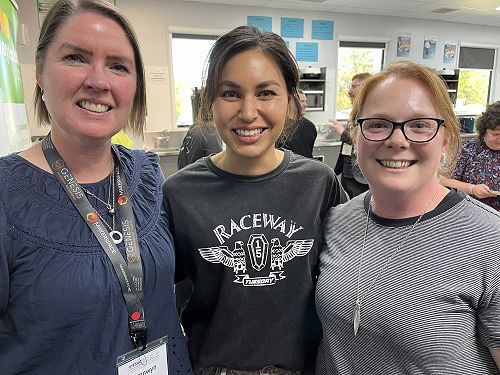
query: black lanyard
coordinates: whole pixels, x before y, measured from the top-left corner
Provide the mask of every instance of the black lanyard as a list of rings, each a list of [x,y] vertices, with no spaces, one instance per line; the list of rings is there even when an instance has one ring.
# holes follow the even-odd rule
[[[50,133],[42,141],[42,149],[48,164],[68,195],[70,199],[101,245],[111,262],[119,280],[128,311],[129,333],[136,348],[142,351],[146,348],[147,340],[147,328],[145,323],[143,301],[143,273],[135,220],[129,196],[123,169],[118,159],[113,152],[115,163],[113,174],[117,188],[117,197],[113,197],[116,201],[120,215],[127,261],[123,258],[114,242],[93,206],[91,205],[76,179],[65,163],[52,141]]]

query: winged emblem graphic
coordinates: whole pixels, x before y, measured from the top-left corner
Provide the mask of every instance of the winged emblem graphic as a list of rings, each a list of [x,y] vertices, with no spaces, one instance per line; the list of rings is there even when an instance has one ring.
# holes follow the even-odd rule
[[[226,266],[232,268],[235,274],[242,272],[246,272],[245,250],[243,248],[243,241],[236,241],[233,250],[229,250],[227,246],[219,246],[203,248],[198,249],[202,257],[206,260],[212,263],[221,263]],[[276,268],[282,270],[285,263],[298,256],[304,256],[308,254],[314,243],[314,239],[307,239],[291,240],[287,241],[286,246],[282,247],[279,238],[273,238],[271,241],[271,269],[274,270]]]
[[[246,266],[245,255],[243,247],[243,241],[236,241],[234,246],[234,250],[230,251],[227,246],[218,246],[214,247],[202,248],[198,249],[202,257],[206,260],[212,263],[221,263],[226,266],[232,268],[235,274],[239,272],[246,272]]]

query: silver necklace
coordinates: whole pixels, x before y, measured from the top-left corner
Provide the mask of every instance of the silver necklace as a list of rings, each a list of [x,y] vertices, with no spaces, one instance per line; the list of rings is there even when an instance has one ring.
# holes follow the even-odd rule
[[[84,187],[80,186],[81,188],[86,194],[91,196],[103,204],[107,208],[108,212],[112,219],[112,226],[109,225],[99,213],[96,209],[95,211],[96,213],[109,230],[109,233],[112,239],[115,244],[120,244],[123,240],[123,234],[119,231],[115,229],[115,190],[114,167],[114,160],[113,158],[111,171],[110,176],[110,187],[108,193],[108,201],[106,202],[104,201]]]
[[[376,282],[386,269],[395,256],[397,255],[408,238],[414,229],[421,220],[424,215],[432,205],[437,194],[437,190],[428,205],[409,230],[403,239],[387,260],[382,268],[378,272],[376,276],[365,290],[361,293],[360,287],[362,266],[369,223],[369,218],[371,213],[372,201],[370,200],[367,216],[364,235],[363,242],[358,269],[357,284],[357,291],[353,319],[354,335],[356,336],[359,328],[361,317],[360,313],[361,311],[361,304],[364,300]]]

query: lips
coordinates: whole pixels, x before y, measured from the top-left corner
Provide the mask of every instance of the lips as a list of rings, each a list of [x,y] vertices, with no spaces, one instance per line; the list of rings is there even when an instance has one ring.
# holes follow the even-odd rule
[[[91,112],[99,113],[103,113],[108,111],[111,107],[107,105],[103,104],[99,104],[93,103],[85,100],[81,100],[83,101],[78,102],[78,106]]]
[[[397,160],[377,160],[379,163],[385,167],[389,168],[400,169],[408,168],[409,167],[415,163],[415,161]]]

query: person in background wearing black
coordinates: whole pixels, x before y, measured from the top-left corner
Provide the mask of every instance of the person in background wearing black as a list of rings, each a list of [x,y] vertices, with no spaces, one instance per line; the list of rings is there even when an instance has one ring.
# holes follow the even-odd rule
[[[286,140],[284,144],[278,146],[290,150],[295,153],[306,157],[313,158],[313,154],[312,154],[314,145],[317,135],[317,130],[315,126],[311,121],[304,117],[307,107],[307,100],[306,96],[302,90],[298,89],[297,91],[300,99],[302,119],[297,128],[290,138]]]
[[[341,183],[351,199],[352,198],[370,189],[367,182],[359,168],[356,161],[356,156],[353,150],[351,138],[347,129],[345,129],[342,123],[330,118],[329,123],[330,128],[341,136],[341,141],[342,143],[337,162],[334,170],[337,175],[341,174]],[[351,85],[349,90],[348,95],[352,103],[357,95],[360,91],[366,79],[372,75],[369,73],[359,73],[352,77]]]
[[[222,151],[222,141],[213,122],[208,124],[195,124],[189,127],[189,129],[183,141],[178,158],[178,168],[179,170],[203,157],[205,157]]]

